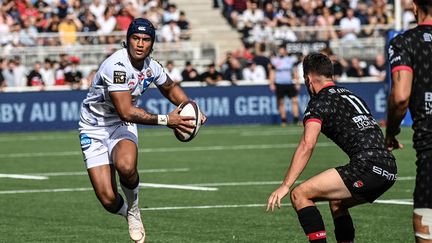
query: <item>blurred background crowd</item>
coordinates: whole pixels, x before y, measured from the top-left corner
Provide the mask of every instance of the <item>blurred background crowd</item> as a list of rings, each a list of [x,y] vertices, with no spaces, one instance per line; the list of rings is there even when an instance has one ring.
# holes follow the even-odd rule
[[[274,63],[287,58],[293,63],[291,72],[293,79],[299,79],[302,83],[301,66],[302,57],[307,53],[284,48],[286,43],[309,43],[320,42],[327,43],[320,51],[329,55],[334,63],[336,79],[372,77],[377,81],[385,81],[386,69],[385,53],[381,52],[366,58],[353,56],[349,58],[336,54],[329,43],[348,43],[362,49],[362,40],[372,37],[383,37],[394,22],[394,5],[392,1],[378,0],[213,0],[212,7],[224,17],[228,26],[240,36],[241,45],[234,49],[228,50],[203,64],[192,58],[175,59],[167,57],[161,62],[175,82],[200,81],[208,85],[215,85],[221,81],[228,81],[232,84],[238,84],[244,80],[260,82],[270,79]],[[45,87],[67,85],[74,89],[84,89],[88,87],[98,63],[82,65],[82,56],[67,51],[41,55],[36,60],[29,63],[25,56],[17,55],[17,50],[36,50],[53,47],[60,48],[87,46],[116,45],[105,56],[119,48],[129,23],[136,17],[149,18],[157,28],[157,42],[172,45],[194,41],[191,34],[193,28],[186,13],[180,9],[173,0],[15,0],[0,1],[0,88],[31,86]],[[405,29],[415,21],[409,0],[402,2],[403,10],[402,21]]]

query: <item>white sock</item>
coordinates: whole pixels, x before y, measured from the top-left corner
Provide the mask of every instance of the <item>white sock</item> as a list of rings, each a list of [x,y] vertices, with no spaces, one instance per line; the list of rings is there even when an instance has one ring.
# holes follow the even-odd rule
[[[126,217],[127,216],[127,212],[128,206],[124,200],[122,199],[123,204],[122,206],[116,214]]]
[[[120,183],[121,185],[121,187],[126,197],[128,204],[128,208],[131,208],[138,207],[138,201],[139,187],[139,183],[136,188],[132,189],[129,189],[125,187]]]

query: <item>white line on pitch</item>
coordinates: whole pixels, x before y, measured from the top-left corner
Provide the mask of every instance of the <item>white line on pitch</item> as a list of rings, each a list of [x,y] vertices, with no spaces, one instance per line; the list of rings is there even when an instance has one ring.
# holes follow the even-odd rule
[[[0,178],[6,178],[19,179],[23,179],[40,180],[44,180],[49,178],[45,176],[28,175],[18,174],[0,174]]]
[[[235,204],[233,205],[211,205],[189,206],[178,206],[164,207],[144,208],[140,208],[141,211],[155,211],[176,210],[199,209],[207,209],[240,208],[261,207],[264,209],[267,205],[268,204]],[[393,199],[391,200],[376,200],[375,203],[382,204],[403,205],[412,205],[412,202],[410,202],[410,199]],[[328,202],[317,202],[318,205],[328,204]],[[292,204],[283,204],[284,207],[290,206]]]
[[[56,189],[44,189],[26,190],[14,190],[4,191],[0,191],[0,194],[15,194],[34,193],[43,193],[62,192],[67,192],[86,191],[90,191],[94,189],[92,188],[60,188]]]
[[[68,176],[81,175],[85,175],[89,174],[85,171],[82,171],[78,172],[57,172],[37,173],[28,173],[32,175],[49,176]],[[190,170],[189,168],[173,168],[171,169],[150,169],[138,170],[139,173],[161,173],[180,172],[186,172]]]
[[[139,153],[159,153],[180,152],[203,151],[210,151],[233,150],[245,150],[268,149],[294,148],[298,145],[295,143],[291,143],[289,144],[268,144],[246,145],[235,145],[227,146],[229,145],[211,146],[182,147],[160,148],[155,148],[139,149]],[[24,158],[45,157],[68,156],[77,156],[82,154],[81,151],[63,151],[61,152],[44,152],[22,153],[18,153],[0,154],[0,159],[7,158]],[[332,143],[325,143],[318,143],[316,147],[331,147],[336,146]]]
[[[217,188],[207,187],[192,186],[182,185],[164,184],[146,183],[141,183],[139,185],[142,187],[161,188],[172,189],[191,190],[206,191],[215,191],[219,190]]]

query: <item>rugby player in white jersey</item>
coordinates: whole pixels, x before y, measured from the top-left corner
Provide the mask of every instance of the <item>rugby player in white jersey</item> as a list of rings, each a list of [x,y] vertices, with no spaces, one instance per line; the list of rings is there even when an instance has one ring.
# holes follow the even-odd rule
[[[132,240],[136,242],[144,242],[145,234],[138,205],[139,177],[137,169],[137,152],[138,136],[136,124],[153,125],[165,125],[170,128],[190,132],[195,126],[190,124],[193,117],[185,117],[178,115],[181,109],[177,107],[168,114],[152,114],[137,106],[137,101],[140,95],[144,93],[151,83],[155,84],[163,95],[171,102],[177,106],[189,99],[183,90],[166,75],[161,65],[150,57],[155,39],[155,28],[149,20],[138,17],[129,26],[124,47],[111,55],[101,64],[93,81],[87,96],[83,102],[79,126],[81,146],[89,177],[97,197],[103,206],[108,212],[126,217],[129,227],[129,233]],[[117,170],[121,187],[127,201],[119,194],[115,175]],[[203,115],[202,124],[207,119]]]

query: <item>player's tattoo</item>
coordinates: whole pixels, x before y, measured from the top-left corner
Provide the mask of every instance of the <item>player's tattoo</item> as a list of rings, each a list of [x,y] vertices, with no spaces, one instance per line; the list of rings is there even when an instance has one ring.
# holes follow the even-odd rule
[[[164,86],[164,88],[169,88],[175,85],[175,84],[171,79],[167,79],[166,82],[161,86]]]
[[[402,81],[401,80],[400,70],[399,72],[398,70],[396,76],[398,77],[396,77],[398,82]]]
[[[139,109],[137,109],[132,113],[131,118],[132,122],[137,123],[144,124],[148,124],[153,125],[157,124],[158,118],[157,120],[157,115],[149,113],[146,112],[146,111]]]

